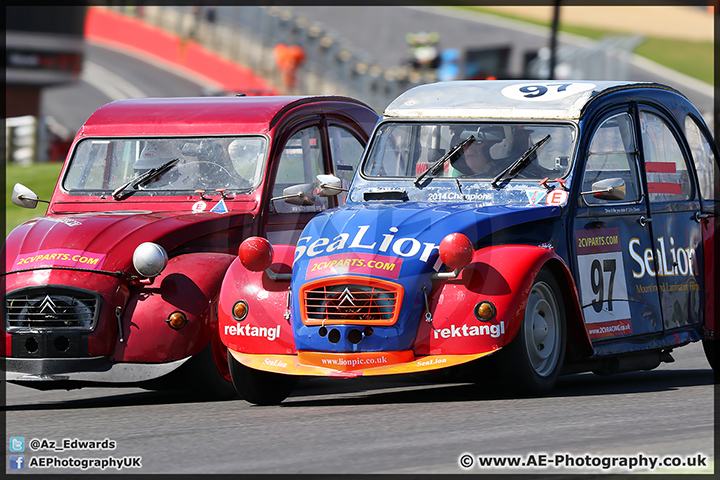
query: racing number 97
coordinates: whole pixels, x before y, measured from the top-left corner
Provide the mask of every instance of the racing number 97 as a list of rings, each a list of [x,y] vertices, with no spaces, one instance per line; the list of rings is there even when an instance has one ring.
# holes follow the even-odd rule
[[[593,293],[599,297],[592,300],[592,306],[596,313],[601,312],[604,301],[608,303],[608,311],[613,311],[612,298],[616,268],[616,259],[602,259],[602,269],[600,259],[594,259],[591,265],[590,274],[591,286]],[[605,294],[604,276],[603,272],[610,272],[609,284],[607,289],[608,293],[607,299],[604,300]]]
[[[546,85],[530,85],[524,86],[519,88],[519,91],[523,93],[526,98],[534,98],[539,97],[547,93],[550,86],[557,87],[557,92],[564,92],[570,84],[548,84]]]

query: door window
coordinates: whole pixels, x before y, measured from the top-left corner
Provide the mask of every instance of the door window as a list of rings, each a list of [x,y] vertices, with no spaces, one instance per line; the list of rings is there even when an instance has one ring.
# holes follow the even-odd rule
[[[636,165],[636,155],[637,149],[630,114],[623,113],[608,118],[600,126],[595,133],[588,152],[583,181],[582,192],[588,192],[592,190],[592,185],[598,181],[613,178],[620,178],[625,182],[626,194],[624,200],[603,200],[590,195],[583,196],[587,204],[603,204],[609,202],[618,202],[622,203],[639,201],[640,191]]]
[[[640,116],[641,131],[645,160],[649,199],[651,203],[686,201],[691,198],[692,190],[686,162],[676,138],[665,121],[657,115],[649,112],[643,111]]]
[[[697,173],[701,198],[704,200],[715,200],[720,189],[720,171],[708,138],[701,131],[695,119],[688,115],[685,121],[685,131],[687,140],[690,148]]]
[[[349,188],[351,182],[364,150],[362,143],[347,129],[337,126],[330,126],[329,131],[330,149],[336,176],[341,179],[343,188]],[[343,192],[338,196],[339,204],[343,204],[348,192]]]
[[[283,196],[283,190],[290,186],[301,184],[315,184],[316,176],[325,173],[320,127],[312,126],[299,131],[290,138],[283,149],[278,166],[273,191],[273,197]],[[292,205],[281,200],[273,201],[275,209],[279,213],[318,212],[327,208],[327,198],[321,197],[316,197],[314,205],[302,206]]]

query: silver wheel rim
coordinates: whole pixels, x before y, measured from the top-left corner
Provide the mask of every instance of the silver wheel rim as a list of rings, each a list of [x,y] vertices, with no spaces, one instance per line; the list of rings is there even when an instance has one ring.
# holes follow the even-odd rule
[[[559,348],[561,335],[558,303],[552,289],[547,283],[540,281],[535,284],[529,296],[523,323],[525,347],[531,366],[538,375],[544,377],[549,375],[555,370],[560,354]]]

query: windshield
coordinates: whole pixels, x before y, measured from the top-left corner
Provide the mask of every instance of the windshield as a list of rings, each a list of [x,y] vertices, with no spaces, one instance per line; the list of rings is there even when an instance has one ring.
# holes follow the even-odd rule
[[[462,146],[462,153],[440,163],[424,180],[439,179],[469,179],[485,181],[493,180],[527,152],[529,148],[539,143],[526,164],[514,178],[518,180],[540,180],[546,177],[553,178],[564,177],[569,171],[576,130],[570,124],[502,123],[399,123],[392,122],[380,126],[375,134],[371,150],[364,163],[363,172],[368,177],[402,177],[416,179],[458,145]],[[470,136],[475,138],[464,143]]]
[[[203,190],[211,192],[224,187],[228,193],[249,193],[260,185],[267,152],[267,138],[260,136],[243,136],[239,137],[216,137],[85,139],[78,144],[72,157],[62,186],[72,194],[109,194],[151,170],[166,165],[163,170],[138,186],[138,194],[171,195],[181,191]]]

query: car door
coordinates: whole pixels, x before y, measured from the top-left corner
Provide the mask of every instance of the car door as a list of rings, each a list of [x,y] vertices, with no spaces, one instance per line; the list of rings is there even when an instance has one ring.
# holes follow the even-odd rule
[[[682,145],[680,131],[660,112],[647,106],[641,106],[639,114],[642,159],[646,176],[654,254],[657,266],[655,277],[660,298],[664,329],[670,330],[700,323],[702,319],[703,232],[697,217],[700,207],[699,198],[687,152]]]
[[[607,113],[592,126],[587,149],[578,155],[582,162],[581,191],[574,220],[573,256],[583,315],[590,339],[595,343],[618,338],[662,331],[662,318],[654,272],[656,268],[652,256],[648,251],[651,246],[650,226],[643,185],[639,175],[640,169],[636,123],[632,109],[628,104],[627,108]],[[624,183],[625,195],[596,194],[590,193],[606,182],[620,182]]]

